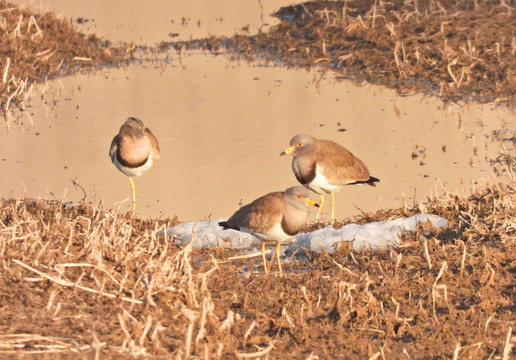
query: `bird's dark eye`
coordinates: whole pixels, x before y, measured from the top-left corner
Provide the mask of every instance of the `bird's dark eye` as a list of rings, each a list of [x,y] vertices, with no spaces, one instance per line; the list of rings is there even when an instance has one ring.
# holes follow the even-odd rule
[[[297,197],[298,199],[302,199],[303,198],[302,195],[297,195]]]
[[[301,147],[303,144],[301,142],[296,145],[299,147]]]

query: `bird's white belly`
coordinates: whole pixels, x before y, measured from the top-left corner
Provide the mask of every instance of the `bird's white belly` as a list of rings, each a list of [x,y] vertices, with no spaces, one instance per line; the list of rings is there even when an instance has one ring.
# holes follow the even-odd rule
[[[117,158],[116,154],[114,155],[113,156],[113,162],[118,169],[127,176],[140,176],[153,166],[153,160],[152,156],[150,156],[145,164],[139,167],[135,168],[127,167],[121,164],[120,163]]]
[[[281,223],[278,223],[269,230],[265,232],[257,233],[259,232],[250,232],[249,229],[240,227],[240,230],[245,232],[252,233],[263,241],[286,242],[294,237],[285,233],[281,226]]]
[[[318,167],[316,167],[316,175],[314,179],[313,179],[311,183],[306,185],[308,188],[316,193],[321,194],[329,193],[333,192],[337,192],[341,190],[342,186],[330,184],[327,178],[323,175]]]

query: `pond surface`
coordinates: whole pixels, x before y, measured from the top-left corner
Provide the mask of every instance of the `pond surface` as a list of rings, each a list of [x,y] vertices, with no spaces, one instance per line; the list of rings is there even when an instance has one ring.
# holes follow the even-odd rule
[[[336,195],[338,219],[360,213],[359,209],[373,211],[423,200],[434,190],[441,190],[441,183],[453,190],[468,189],[472,181],[493,177],[489,162],[507,150],[514,151],[513,142],[494,140],[493,134],[501,128],[510,138],[516,129],[514,114],[500,107],[470,105],[465,108],[455,105],[444,108],[439,100],[418,96],[400,97],[390,90],[367,85],[360,87],[346,81],[335,81],[333,73],[313,69],[309,71],[231,61],[228,57],[202,53],[168,53],[168,60],[146,61],[118,69],[105,69],[89,74],[81,74],[52,81],[45,86],[41,97],[34,92],[28,110],[34,124],[25,115],[24,126],[0,133],[0,186],[2,196],[24,196],[77,201],[83,198],[84,192],[71,181],[76,181],[84,190],[88,201],[127,211],[131,208],[129,181],[109,160],[108,151],[111,140],[127,117],[134,116],[143,120],[160,141],[161,159],[149,172],[135,180],[137,196],[137,214],[164,217],[176,215],[183,221],[230,216],[240,205],[266,193],[296,185],[289,158],[278,156],[294,134],[304,133],[341,143],[367,164],[372,175],[382,180],[377,187],[360,186],[348,187]],[[111,1],[109,6],[119,5],[120,13],[109,21],[102,1],[76,2],[58,1],[40,1],[42,7],[51,6],[65,17],[95,19],[82,25],[93,27],[86,31],[115,40],[142,42],[151,45],[176,32],[182,37],[229,34],[250,23],[250,29],[259,27],[264,16],[275,9],[262,0],[263,14],[259,5],[245,11],[236,6],[242,2],[216,2],[220,6],[192,7],[188,1],[146,2],[157,5],[135,10],[136,2]],[[178,28],[177,22],[183,17],[201,20],[201,27],[191,22]],[[329,204],[323,213],[324,218],[329,219]],[[218,16],[224,17],[224,21],[212,21]],[[265,23],[274,21],[266,16]]]
[[[65,18],[73,20],[79,31],[88,34],[94,34],[102,38],[108,39],[113,42],[123,41],[152,46],[163,41],[187,40],[210,36],[230,36],[237,32],[242,33],[255,33],[259,30],[266,31],[268,27],[279,22],[271,14],[282,6],[286,6],[297,2],[290,0],[170,0],[166,1],[160,0],[133,1],[121,0],[73,0],[16,0],[12,3],[27,5],[45,11],[54,11]]]

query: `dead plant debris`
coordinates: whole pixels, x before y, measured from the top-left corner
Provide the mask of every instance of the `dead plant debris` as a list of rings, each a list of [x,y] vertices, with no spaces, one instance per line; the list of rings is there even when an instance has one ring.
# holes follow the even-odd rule
[[[292,258],[285,262],[286,277],[264,275],[258,258],[219,263],[234,253],[225,249],[193,250],[190,245],[180,248],[159,232],[177,223],[177,219],[155,220],[134,218],[84,204],[67,204],[30,199],[0,201],[0,271],[2,315],[0,319],[0,357],[49,359],[106,358],[126,359],[201,358],[237,359],[242,358],[299,359],[362,358],[450,359],[509,358],[514,356],[512,330],[516,324],[516,182],[479,184],[467,195],[452,192],[429,198],[424,207],[407,207],[363,215],[353,220],[358,222],[382,220],[424,211],[447,218],[451,226],[443,231],[423,223],[415,232],[404,233],[401,246],[383,251],[354,252],[348,248],[329,254],[309,254],[307,259]]]

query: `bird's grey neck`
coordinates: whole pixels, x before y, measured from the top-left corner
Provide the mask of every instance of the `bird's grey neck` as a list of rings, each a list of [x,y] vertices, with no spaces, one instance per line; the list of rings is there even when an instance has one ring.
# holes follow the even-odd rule
[[[120,134],[124,137],[125,137],[129,136],[133,138],[138,139],[144,136],[144,132],[143,132],[140,130],[131,126],[123,126],[121,130],[120,129]]]
[[[306,157],[307,155],[309,156],[314,153],[313,148],[314,150],[314,146],[312,144],[308,144],[296,149],[294,156],[299,158],[300,157]]]
[[[287,200],[288,214],[292,215],[291,218],[301,219],[300,223],[304,223],[304,222],[308,213],[308,210],[304,200],[297,199],[297,197],[292,197],[294,198],[288,198]]]
[[[310,156],[305,156],[301,157],[295,157],[292,163],[292,168],[297,180],[303,184],[307,184],[311,182],[315,178],[316,174],[316,167],[315,158]]]
[[[298,199],[288,199],[287,202],[287,210],[284,214],[281,224],[284,231],[291,236],[295,236],[301,229],[304,226],[308,212],[305,205]]]

